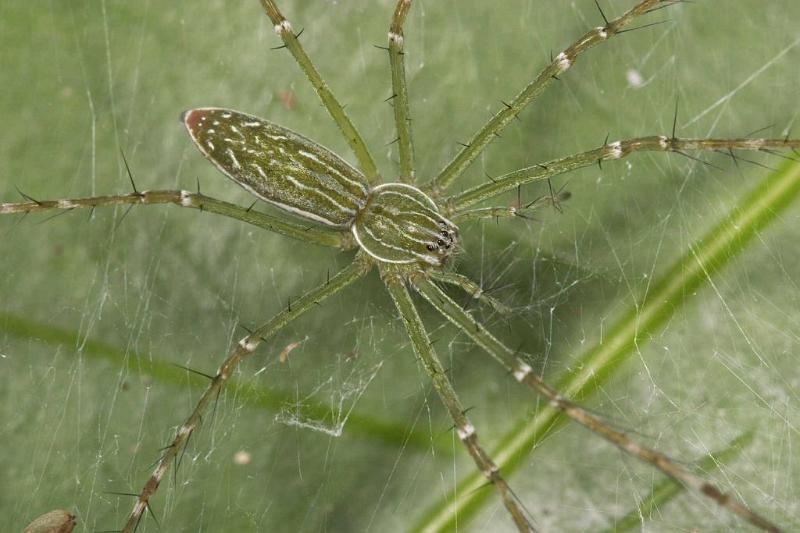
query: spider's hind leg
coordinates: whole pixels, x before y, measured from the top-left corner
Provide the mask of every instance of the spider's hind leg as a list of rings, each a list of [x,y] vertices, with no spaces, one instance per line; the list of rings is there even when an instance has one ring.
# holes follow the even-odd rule
[[[392,19],[389,32],[389,45],[388,49],[390,60],[392,80],[392,91],[391,102],[393,107],[397,133],[397,139],[400,158],[400,181],[408,183],[415,183],[414,154],[408,93],[404,60],[404,39],[403,28],[407,14],[411,6],[411,0],[398,0]]]

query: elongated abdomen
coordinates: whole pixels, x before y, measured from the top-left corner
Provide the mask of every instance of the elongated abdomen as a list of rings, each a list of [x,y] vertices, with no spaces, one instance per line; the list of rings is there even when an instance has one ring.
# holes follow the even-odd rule
[[[186,111],[181,118],[198,148],[224,174],[259,198],[296,215],[331,226],[348,227],[366,203],[368,188],[364,176],[345,161],[327,149],[292,131],[257,117],[231,110],[218,108],[199,108]]]

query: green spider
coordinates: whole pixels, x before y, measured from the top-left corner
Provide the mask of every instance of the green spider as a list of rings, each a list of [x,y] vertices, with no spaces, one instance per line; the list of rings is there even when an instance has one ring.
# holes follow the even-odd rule
[[[330,151],[291,131],[253,116],[230,110],[211,108],[188,110],[181,118],[197,146],[222,172],[257,197],[291,213],[334,228],[350,231],[360,249],[379,263],[402,265],[425,265],[441,267],[457,246],[457,227],[441,214],[436,203],[420,189],[405,183],[388,183],[370,187],[364,175]]]
[[[447,192],[497,134],[560,75],[570,69],[584,51],[617,35],[637,19],[681,0],[643,0],[619,17],[587,33],[553,59],[538,76],[476,132],[467,145],[431,180],[420,183],[416,175],[405,72],[403,28],[412,0],[398,0],[390,28],[389,45],[400,167],[398,182],[385,182],[378,172],[370,151],[302,48],[292,27],[272,0],[260,0],[283,43],[302,68],[356,156],[358,168],[353,167],[337,155],[297,133],[254,116],[228,109],[200,108],[186,111],[181,118],[198,148],[223,173],[257,197],[307,221],[265,215],[189,191],[137,191],[124,195],[0,204],[0,214],[114,205],[168,203],[220,213],[302,241],[356,251],[352,263],[321,285],[308,291],[284,310],[240,340],[222,365],[190,416],[183,423],[139,495],[123,531],[134,531],[166,472],[198,425],[201,417],[239,363],[296,318],[375,269],[379,273],[406,328],[416,354],[452,418],[459,437],[482,474],[494,486],[519,531],[532,531],[531,519],[502,476],[500,469],[479,444],[477,433],[444,370],[409,293],[409,285],[521,383],[530,387],[574,420],[758,526],[771,530],[776,527],[670,459],[637,443],[570,401],[541,380],[534,372],[525,355],[507,347],[433,282],[452,284],[501,311],[506,307],[481,292],[479,284],[449,270],[449,259],[459,246],[458,224],[473,219],[519,216],[518,207],[475,207],[480,203],[524,185],[605,161],[619,160],[637,151],[674,152],[717,150],[764,150],[800,147],[798,139],[683,139],[673,136],[651,136],[612,142],[592,150],[520,169],[459,193]]]

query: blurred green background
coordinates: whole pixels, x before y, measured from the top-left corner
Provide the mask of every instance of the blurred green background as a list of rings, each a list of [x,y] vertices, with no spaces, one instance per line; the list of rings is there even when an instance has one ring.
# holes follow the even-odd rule
[[[133,502],[108,491],[138,492],[158,455],[203,390],[192,375],[160,365],[171,362],[212,374],[244,326],[261,324],[292,298],[349,262],[350,255],[299,243],[208,214],[165,206],[85,212],[0,218],[0,511],[10,532],[54,507],[72,509],[79,516],[78,532],[119,528]],[[148,518],[138,531],[381,531],[406,529],[473,469],[414,356],[390,302],[374,274],[293,324],[240,369],[240,389],[226,391],[191,442],[176,478],[169,476],[152,503],[162,527]],[[15,187],[36,198],[47,199],[129,191],[119,149],[127,155],[139,189],[188,188],[249,206],[249,195],[220,176],[192,147],[177,117],[190,106],[219,105],[247,111],[287,126],[352,159],[337,130],[286,51],[269,50],[280,43],[256,1],[122,2],[117,1],[21,2],[0,1],[0,201],[20,201]],[[749,429],[757,431],[752,445],[711,477],[787,528],[798,525],[800,474],[797,450],[800,328],[799,206],[792,207],[710,285],[697,292],[659,335],[642,339],[633,362],[587,404],[647,443],[689,463]],[[457,266],[516,309],[507,322],[463,299],[511,345],[534,354],[547,377],[567,371],[574,356],[598,341],[620,313],[639,302],[653,279],[719,219],[770,170],[717,155],[703,156],[723,172],[678,156],[647,154],[558,178],[573,194],[562,214],[543,209],[535,219],[467,224]],[[464,187],[517,168],[597,146],[605,139],[670,132],[676,96],[680,96],[679,135],[690,136],[784,135],[799,113],[800,4],[792,0],[703,0],[663,10],[641,22],[669,20],[663,25],[625,34],[588,53],[492,145],[456,187]],[[436,173],[475,129],[557,52],[602,20],[592,0],[416,1],[407,25],[406,46],[419,175]],[[391,109],[383,100],[391,94],[385,39],[393,2],[284,1],[280,5],[297,30],[304,27],[303,44],[362,132],[387,179],[395,175],[397,155]],[[541,444],[509,481],[543,531],[596,530],[631,509],[662,478],[579,427],[567,426]],[[536,400],[420,302],[438,349],[488,448],[530,415]],[[743,526],[699,496],[685,494],[662,507],[642,527],[654,531],[721,531]],[[495,497],[466,530],[508,530],[512,525]],[[601,1],[608,17],[631,7],[633,0]],[[282,366],[277,357],[286,344],[304,341]],[[528,201],[546,192],[546,187],[528,187],[521,192]],[[761,164],[778,165],[778,159],[747,155]],[[249,464],[236,464],[237,451],[250,453]]]

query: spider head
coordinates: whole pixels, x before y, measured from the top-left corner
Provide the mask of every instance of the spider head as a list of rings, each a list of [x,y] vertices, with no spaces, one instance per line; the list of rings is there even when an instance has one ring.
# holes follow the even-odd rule
[[[399,264],[420,264],[434,266],[443,266],[458,246],[458,228],[439,213],[438,207],[433,200],[415,186],[399,183],[391,183],[377,186],[371,190],[366,205],[358,214],[351,227],[351,231],[359,245],[367,254],[381,262]]]

